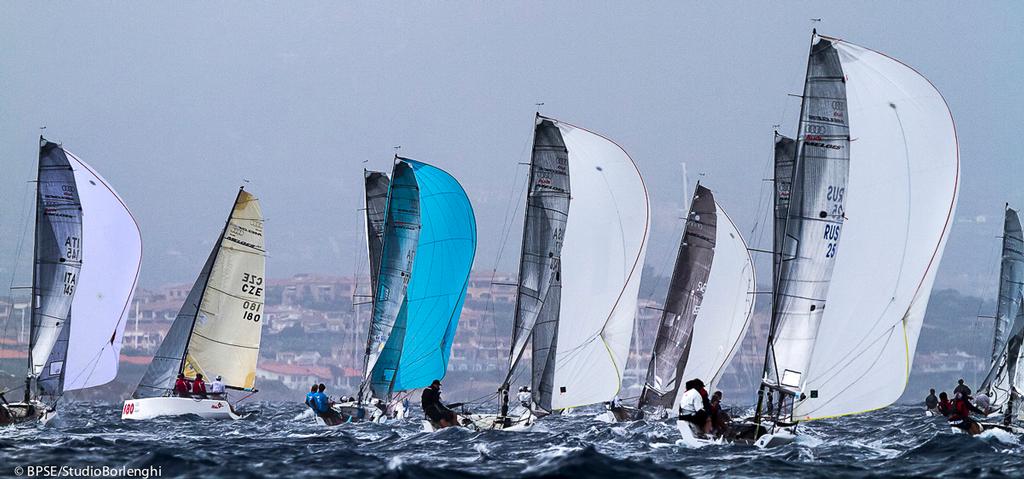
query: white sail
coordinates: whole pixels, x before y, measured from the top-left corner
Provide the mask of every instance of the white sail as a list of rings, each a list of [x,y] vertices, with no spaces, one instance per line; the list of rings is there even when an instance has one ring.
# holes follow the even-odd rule
[[[68,391],[101,385],[112,381],[117,374],[122,341],[128,310],[140,270],[142,251],[141,235],[137,223],[123,201],[103,177],[82,160],[65,150],[72,167],[83,212],[82,219],[83,236],[82,251],[83,263],[71,309],[72,318],[66,359],[64,366],[63,390]]]
[[[705,381],[709,389],[715,389],[729,363],[735,354],[747,330],[755,302],[755,271],[747,246],[735,225],[721,206],[716,202],[717,214],[714,256],[700,308],[693,326],[692,341],[687,362],[683,375],[684,380],[699,378]]]
[[[264,315],[265,279],[265,255],[262,214],[257,198],[246,191],[240,191],[218,247],[216,255],[188,343],[184,369],[186,376],[192,377],[197,372],[208,378],[221,374],[224,384],[239,389],[253,389]]]
[[[959,183],[959,152],[953,121],[943,97],[927,79],[905,64],[877,52],[831,38],[838,52],[846,82],[850,133],[850,166],[842,244],[837,255],[827,307],[817,334],[809,366],[799,388],[806,398],[795,405],[794,420],[809,420],[858,413],[887,406],[896,400],[905,388],[928,301],[955,208]]]
[[[622,148],[606,138],[586,130],[556,121],[568,152],[571,198],[561,257],[561,291],[552,383],[551,409],[556,410],[592,404],[608,400],[618,392],[630,345],[637,305],[637,297],[648,237],[650,211],[646,187],[635,164]]]

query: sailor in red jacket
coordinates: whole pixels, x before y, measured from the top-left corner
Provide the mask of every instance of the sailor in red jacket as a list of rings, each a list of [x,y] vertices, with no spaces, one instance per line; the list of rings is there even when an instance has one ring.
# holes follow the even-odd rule
[[[205,399],[207,397],[206,386],[202,374],[197,374],[195,379],[192,384],[192,392],[193,396]]]
[[[182,373],[179,373],[176,380],[174,387],[174,395],[181,397],[189,397],[191,388],[189,382]]]

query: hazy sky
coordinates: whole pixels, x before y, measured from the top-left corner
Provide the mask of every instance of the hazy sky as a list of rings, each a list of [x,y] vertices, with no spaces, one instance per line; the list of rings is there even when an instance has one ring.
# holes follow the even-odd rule
[[[811,27],[899,58],[927,76],[945,96],[956,120],[962,159],[962,184],[957,216],[936,285],[994,294],[1003,202],[1024,207],[1024,92],[1024,3],[881,2],[877,3],[683,2],[422,2],[371,4],[340,2],[1,2],[0,11],[0,279],[9,282],[19,239],[25,237],[40,128],[103,173],[132,208],[144,234],[143,287],[193,280],[216,237],[242,179],[263,202],[271,278],[304,272],[350,275],[364,254],[361,217],[362,167],[389,169],[395,144],[407,156],[438,165],[458,177],[474,202],[480,239],[476,268],[492,268],[504,243],[499,269],[514,270],[521,225],[522,197],[536,102],[542,113],[590,128],[618,141],[638,163],[650,190],[653,208],[653,235],[647,262],[667,273],[680,231],[681,163],[713,190],[746,234],[765,211],[774,124],[793,135],[800,102],[786,94],[801,92]],[[26,242],[18,269],[26,274],[32,244]],[[764,246],[769,235],[756,234],[750,242]]]

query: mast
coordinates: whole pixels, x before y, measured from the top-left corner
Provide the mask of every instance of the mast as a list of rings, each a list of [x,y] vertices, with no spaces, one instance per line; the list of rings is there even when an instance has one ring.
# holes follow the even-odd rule
[[[375,313],[378,300],[379,276],[384,263],[383,256],[385,245],[387,241],[386,226],[389,215],[389,210],[391,206],[391,196],[393,189],[393,183],[395,176],[395,170],[399,161],[397,153],[393,159],[392,170],[388,186],[387,197],[385,204],[383,228],[384,228],[381,240],[381,259],[378,263],[376,271],[371,272],[371,285],[377,285],[371,293],[371,317],[368,325],[367,342],[364,354],[363,380],[360,384],[357,396],[357,404],[362,404],[366,387],[370,381],[371,372],[369,362],[373,341],[373,332]],[[364,197],[365,195],[365,179],[364,181]],[[369,241],[369,235],[367,235],[367,241]],[[368,255],[369,253],[369,242],[368,244]]]
[[[791,177],[790,198],[785,223],[783,227],[782,243],[773,246],[773,253],[777,259],[773,260],[780,266],[773,273],[773,279],[771,299],[771,312],[765,356],[754,419],[756,426],[755,435],[759,435],[761,427],[761,420],[764,396],[769,368],[775,357],[774,352],[775,335],[778,324],[778,300],[781,277],[782,264],[786,260],[784,256],[784,247],[785,239],[789,233],[789,219],[793,212],[793,186],[796,182],[795,178],[800,170],[801,164],[800,160],[803,143],[799,137],[800,130],[798,126],[798,136],[795,140],[794,157]],[[812,29],[811,44],[808,51],[808,60],[805,75],[804,91],[801,96],[800,123],[803,123],[807,105],[806,91],[811,69],[811,55],[813,54],[814,40],[817,35],[816,29]],[[783,396],[779,397],[778,411],[782,410]],[[778,198],[775,192],[773,201],[773,205],[777,204]],[[780,385],[781,381],[777,376],[776,383]],[[775,367],[770,370],[778,372]],[[768,404],[772,404],[771,397]],[[775,178],[776,183],[779,178]]]
[[[195,323],[198,318],[201,305],[210,281],[212,274],[208,274],[205,280],[197,302],[197,309],[192,319],[192,323],[189,329],[190,332],[187,337],[184,349],[184,354],[182,355],[178,369],[179,375],[184,371],[184,367],[192,337],[192,332],[195,327]],[[215,252],[213,258],[210,264],[215,264],[216,260],[219,256],[222,243],[232,216],[235,207],[245,186],[240,186],[234,202],[232,202],[232,208],[225,222],[218,240],[214,247]]]
[[[534,126],[531,141],[531,156],[529,166],[527,190],[527,199],[524,211],[524,218],[522,231],[519,267],[517,278],[516,299],[514,305],[514,313],[513,326],[510,344],[509,365],[507,373],[499,389],[500,410],[499,417],[507,416],[509,399],[508,395],[511,377],[515,370],[521,357],[521,353],[516,355],[515,331],[521,317],[520,308],[520,293],[522,286],[524,263],[523,258],[526,251],[526,239],[528,222],[527,217],[529,209],[529,199],[530,189],[534,181],[533,154],[533,146],[536,140],[536,126],[540,116],[539,112],[535,112]]]
[[[29,342],[27,354],[28,372],[26,376],[24,396],[24,403],[30,403],[32,388],[31,386],[34,375],[34,368],[32,351],[35,343],[35,337],[33,331],[37,322],[37,313],[38,277],[37,271],[39,259],[38,254],[38,240],[37,238],[41,212],[40,211],[40,181],[42,166],[42,162],[37,158],[37,169],[35,203],[35,218],[33,232],[33,256],[32,277],[30,304]],[[45,140],[40,134],[39,141],[39,156],[41,157],[43,144]]]

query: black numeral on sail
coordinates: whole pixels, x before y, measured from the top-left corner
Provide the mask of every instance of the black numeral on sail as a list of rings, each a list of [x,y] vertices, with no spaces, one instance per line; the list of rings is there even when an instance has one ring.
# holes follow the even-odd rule
[[[252,301],[245,301],[243,304],[244,313],[243,311],[243,318],[250,321],[259,322],[261,318],[261,314],[260,313],[262,304]]]
[[[73,294],[76,282],[76,277],[75,273],[69,271],[64,273],[64,283],[63,294],[71,296]]]
[[[263,289],[263,277],[248,273],[243,273],[241,290],[243,293],[258,297],[262,297]]]

